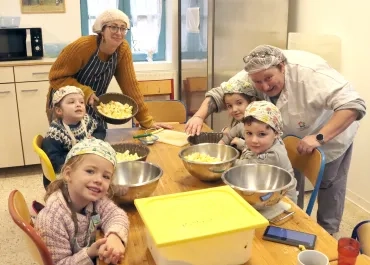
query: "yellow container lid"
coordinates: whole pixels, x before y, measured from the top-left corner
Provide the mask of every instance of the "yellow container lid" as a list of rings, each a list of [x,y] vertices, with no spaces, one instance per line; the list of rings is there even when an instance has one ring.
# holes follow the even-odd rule
[[[242,231],[268,226],[268,220],[257,211],[236,192],[230,186],[223,186],[221,187],[211,188],[199,190],[152,197],[140,199],[136,199],[134,202],[139,213],[143,221],[150,233],[157,247],[171,245],[175,243],[210,237],[217,235],[226,234],[232,232]]]

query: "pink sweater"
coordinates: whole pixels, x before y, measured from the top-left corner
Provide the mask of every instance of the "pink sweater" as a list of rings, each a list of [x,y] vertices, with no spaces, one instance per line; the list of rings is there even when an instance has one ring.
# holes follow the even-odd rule
[[[70,211],[64,198],[60,190],[52,194],[47,200],[45,208],[38,214],[35,225],[36,229],[48,248],[52,256],[53,261],[55,265],[95,265],[87,254],[87,248],[77,249],[73,248],[72,241],[75,231]],[[95,203],[96,212],[100,214],[101,222],[101,228],[106,236],[112,232],[117,234],[127,245],[127,241],[129,225],[129,221],[125,212],[107,198],[103,198]],[[78,225],[78,230],[80,231],[77,235],[77,240],[79,245],[83,246],[85,237],[88,230],[88,220],[87,216],[77,213]],[[93,212],[93,206],[91,202],[86,208],[86,212]]]

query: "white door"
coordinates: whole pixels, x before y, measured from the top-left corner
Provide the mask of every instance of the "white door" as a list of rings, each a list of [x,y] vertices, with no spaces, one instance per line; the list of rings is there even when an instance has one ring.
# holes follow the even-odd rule
[[[2,124],[2,128],[0,131],[0,168],[9,167],[19,166],[23,166],[24,164],[22,149],[22,145],[19,124],[16,92],[14,82],[9,84],[0,84],[0,124]]]
[[[37,154],[33,150],[32,145],[32,141],[35,135],[40,134],[44,136],[48,129],[49,125],[45,110],[46,102],[46,98],[49,86],[49,81],[43,81],[41,82],[36,82],[16,83],[16,87],[18,102],[19,116],[22,140],[25,165],[40,164]]]

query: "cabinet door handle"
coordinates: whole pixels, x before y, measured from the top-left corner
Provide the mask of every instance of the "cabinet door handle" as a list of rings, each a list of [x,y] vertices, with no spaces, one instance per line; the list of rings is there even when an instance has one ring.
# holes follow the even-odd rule
[[[35,92],[39,90],[37,89],[33,89],[25,90],[27,89],[22,89],[21,92]]]
[[[42,75],[49,74],[49,72],[34,72],[36,73],[32,73],[32,75]]]
[[[0,91],[0,94],[6,94],[10,93],[10,91]]]

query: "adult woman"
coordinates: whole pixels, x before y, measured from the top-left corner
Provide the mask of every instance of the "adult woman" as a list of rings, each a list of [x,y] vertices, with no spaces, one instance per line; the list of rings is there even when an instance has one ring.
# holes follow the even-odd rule
[[[365,103],[347,80],[342,75],[332,68],[321,57],[304,51],[284,50],[268,45],[262,45],[255,48],[249,55],[244,58],[246,72],[241,72],[233,78],[249,79],[264,99],[272,102],[281,110],[284,126],[283,130],[285,135],[292,134],[303,137],[296,149],[302,154],[311,153],[313,149],[320,146],[326,156],[326,166],[318,197],[318,207],[317,222],[331,234],[338,232],[341,219],[343,214],[347,176],[351,158],[353,140],[359,125],[358,121],[365,115],[366,110]],[[208,98],[194,118],[187,123],[187,131],[196,133],[200,123],[206,114],[223,108],[222,103],[219,99],[221,92],[217,87],[206,95],[213,98]],[[303,194],[303,181],[299,181],[301,202]]]
[[[149,116],[147,107],[144,103],[143,96],[139,90],[133,65],[132,55],[130,47],[128,43],[124,38],[130,27],[129,18],[122,11],[115,9],[111,9],[104,12],[97,18],[93,26],[93,31],[98,35],[87,36],[83,36],[67,46],[61,53],[53,65],[49,74],[50,86],[49,92],[47,98],[47,112],[49,121],[52,121],[52,98],[55,91],[60,88],[69,85],[79,87],[84,93],[85,101],[87,105],[87,112],[94,118],[98,120],[99,126],[107,127],[102,120],[92,107],[98,96],[105,93],[114,75],[123,93],[134,99],[138,103],[139,111],[136,117],[142,127],[169,127],[165,125],[154,123],[153,118]]]

